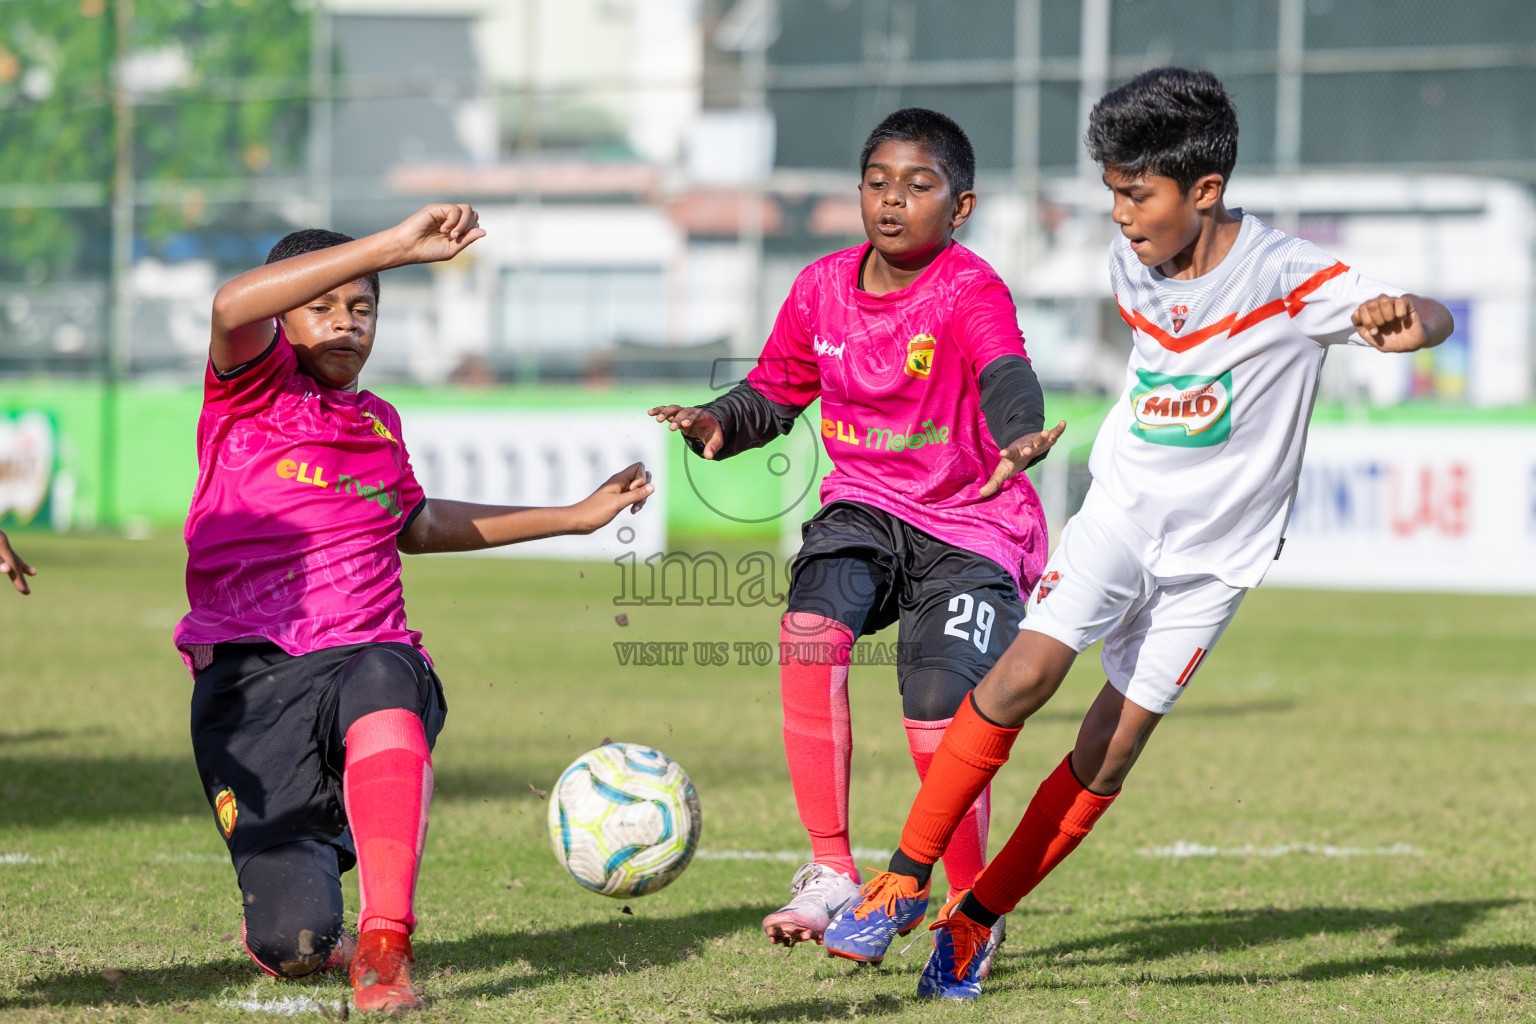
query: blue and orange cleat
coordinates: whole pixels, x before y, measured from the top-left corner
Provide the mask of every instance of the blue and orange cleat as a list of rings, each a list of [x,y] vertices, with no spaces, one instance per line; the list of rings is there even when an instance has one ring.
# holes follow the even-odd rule
[[[989,967],[999,941],[994,934],[994,930],[969,918],[959,911],[959,903],[970,890],[964,890],[953,896],[941,909],[938,919],[929,929],[936,933],[934,949],[920,977],[917,992],[918,997],[957,1000],[975,1000],[981,995],[980,976],[984,965]]]
[[[925,884],[921,890],[913,890],[914,878],[887,871],[876,875],[861,889],[861,899],[848,906],[825,930],[824,942],[829,954],[865,963],[877,964],[882,961],[894,937],[912,932],[922,921],[927,911],[929,886]]]

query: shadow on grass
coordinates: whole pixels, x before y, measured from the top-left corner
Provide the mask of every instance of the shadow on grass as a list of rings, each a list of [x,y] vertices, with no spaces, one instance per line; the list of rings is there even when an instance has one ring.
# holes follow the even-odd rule
[[[483,984],[448,986],[447,998],[492,997],[572,978],[641,971],[695,958],[707,941],[757,926],[765,909],[754,904],[656,919],[624,915],[619,920],[584,924],[573,928],[532,933],[482,932],[451,941],[423,943],[417,947],[416,976],[429,996],[443,991],[442,968],[451,966],[455,972],[494,970],[520,962],[528,968],[528,973]],[[96,968],[50,973],[43,959],[30,967],[39,974],[21,979],[14,997],[0,999],[0,1010],[43,1006],[118,1005],[174,1005],[198,1000],[244,997],[245,988],[262,980],[260,972],[244,957],[155,969],[131,970],[118,982],[107,981]],[[313,984],[301,981],[261,989],[264,998],[313,995],[324,999]],[[326,975],[320,980],[337,982],[340,975]]]
[[[1372,957],[1314,963],[1287,973],[1265,973],[1261,976],[1277,980],[1321,980],[1394,970],[1446,970],[1514,964],[1536,965],[1536,950],[1529,946],[1503,945],[1449,949],[1443,947],[1495,911],[1527,902],[1515,899],[1465,901],[1435,901],[1394,908],[1307,907],[1285,910],[1270,907],[1176,913],[1143,919],[1135,925],[1057,945],[1036,947],[1009,957],[1015,963],[1045,957],[1056,963],[1065,955],[1084,965],[1140,965],[1150,968],[1156,961],[1197,952],[1215,955],[1324,934],[1335,936],[1374,936],[1380,944],[1397,948]],[[1158,978],[1153,970],[1145,981],[1175,984],[1212,984],[1243,983],[1244,973],[1219,971]]]
[[[882,994],[863,999],[848,999],[814,998],[783,1002],[761,1007],[726,1011],[713,1010],[710,1015],[713,1020],[754,1022],[831,1020],[882,1016],[899,1012],[907,1008],[909,1003],[918,1001]]]
[[[612,921],[589,923],[572,928],[531,933],[482,932],[464,938],[423,947],[421,958],[435,967],[452,965],[455,969],[488,969],[521,961],[531,969],[526,974],[453,989],[454,998],[491,997],[547,984],[564,978],[639,971],[696,959],[707,942],[759,926],[765,907],[753,904],[660,918],[624,915]]]

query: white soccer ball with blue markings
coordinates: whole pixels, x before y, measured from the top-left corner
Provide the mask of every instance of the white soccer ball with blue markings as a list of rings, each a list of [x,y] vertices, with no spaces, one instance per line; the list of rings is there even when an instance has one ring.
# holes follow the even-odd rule
[[[583,754],[562,773],[549,797],[549,822],[552,844],[557,859],[583,887],[613,898],[631,898],[659,891],[678,877],[691,861],[700,837],[702,821],[699,801],[694,786],[681,766],[653,748],[637,744],[611,742]]]

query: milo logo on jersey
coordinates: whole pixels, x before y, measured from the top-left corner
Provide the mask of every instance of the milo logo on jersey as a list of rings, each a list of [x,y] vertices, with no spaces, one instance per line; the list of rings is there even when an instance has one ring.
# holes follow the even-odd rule
[[[1137,368],[1138,384],[1131,389],[1130,399],[1134,418],[1131,428],[1132,433],[1151,443],[1185,447],[1212,446],[1226,441],[1230,435],[1232,382],[1230,371],[1217,377],[1190,375],[1168,375]]]

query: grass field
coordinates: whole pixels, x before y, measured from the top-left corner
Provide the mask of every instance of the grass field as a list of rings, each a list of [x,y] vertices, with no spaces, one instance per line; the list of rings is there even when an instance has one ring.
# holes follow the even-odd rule
[[[1532,737],[1536,737],[1536,600],[1256,591],[1094,835],[1010,920],[1010,940],[977,1006],[924,1005],[913,994],[929,941],[873,970],[830,959],[813,947],[785,953],[762,940],[757,921],[783,899],[793,861],[743,858],[744,851],[798,856],[803,847],[780,748],[776,668],[620,668],[614,641],[773,640],[774,609],[642,607],[615,623],[616,567],[443,558],[408,563],[407,602],[447,685],[451,714],[436,755],[438,788],[420,891],[417,976],[430,1002],[424,1020],[783,1021],[842,1019],[1064,1021],[1492,1021],[1536,1018]],[[180,542],[21,538],[21,549],[42,571],[28,600],[0,592],[0,1020],[192,1021],[334,1016],[350,990],[337,981],[282,984],[260,976],[238,945],[239,896],[191,761],[186,722],[190,683],[168,641],[183,604]],[[549,850],[539,796],[567,761],[606,736],[652,743],[683,762],[699,787],[705,815],[703,855],[671,889],[627,905],[586,893],[561,874]],[[855,670],[854,842],[889,849],[915,788],[891,668]],[[1023,734],[997,785],[994,849],[1066,749],[1101,677],[1091,655]]]

